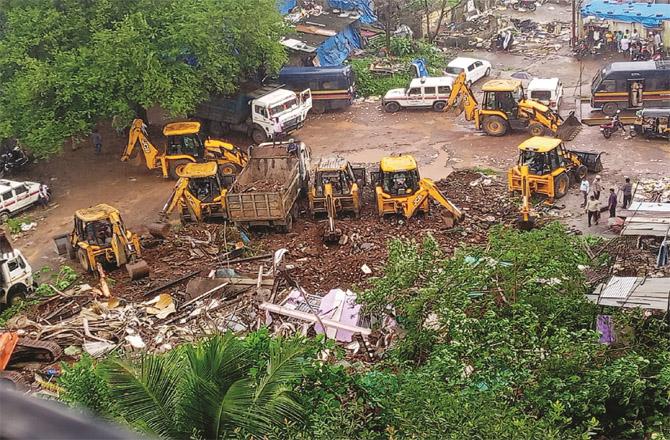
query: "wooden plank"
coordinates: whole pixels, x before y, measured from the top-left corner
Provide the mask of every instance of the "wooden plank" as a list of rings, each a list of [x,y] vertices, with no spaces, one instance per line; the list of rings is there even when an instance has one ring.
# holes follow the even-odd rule
[[[318,322],[324,326],[360,334],[364,336],[367,336],[371,334],[371,329],[355,326],[345,324],[325,318],[320,318],[313,314],[290,309],[279,305],[263,302],[259,307],[260,309],[309,322],[313,324]]]

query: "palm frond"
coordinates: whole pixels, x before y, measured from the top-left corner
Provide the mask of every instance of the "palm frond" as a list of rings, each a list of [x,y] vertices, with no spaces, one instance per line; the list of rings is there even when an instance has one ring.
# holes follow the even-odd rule
[[[147,355],[142,357],[138,365],[116,359],[111,359],[103,362],[102,369],[110,386],[111,393],[123,417],[134,426],[142,430],[148,431],[152,434],[165,438],[180,438],[179,423],[175,414],[179,405],[178,376],[181,366],[176,356],[155,356]]]

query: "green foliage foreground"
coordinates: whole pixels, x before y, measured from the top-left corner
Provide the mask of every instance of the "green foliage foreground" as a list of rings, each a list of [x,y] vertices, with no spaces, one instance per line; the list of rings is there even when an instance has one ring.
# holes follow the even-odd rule
[[[394,306],[394,315],[402,331],[382,362],[372,365],[319,362],[315,356],[320,349],[319,340],[303,340],[304,353],[293,366],[297,376],[283,384],[291,388],[303,408],[306,424],[286,417],[284,424],[273,423],[268,438],[398,439],[403,438],[450,439],[569,439],[606,438],[664,438],[670,431],[670,328],[665,320],[632,311],[609,311],[627,336],[611,347],[600,344],[593,328],[598,309],[583,298],[587,288],[579,265],[593,264],[582,250],[580,238],[568,235],[560,225],[556,224],[528,233],[502,229],[492,231],[488,246],[461,249],[451,258],[444,258],[435,241],[429,238],[420,244],[397,241],[390,243],[390,254],[385,273],[363,297],[369,311],[385,312],[390,301]],[[272,351],[268,347],[279,342],[263,331],[246,336],[257,365],[248,374],[256,374]],[[123,396],[113,380],[105,392]]]
[[[43,157],[58,151],[65,140],[72,136],[87,135],[96,121],[112,118],[120,127],[126,126],[140,109],[159,104],[173,114],[185,114],[212,93],[228,93],[235,90],[241,78],[278,70],[287,56],[278,40],[286,30],[273,0],[58,0],[2,0],[0,4],[0,138],[16,138]]]

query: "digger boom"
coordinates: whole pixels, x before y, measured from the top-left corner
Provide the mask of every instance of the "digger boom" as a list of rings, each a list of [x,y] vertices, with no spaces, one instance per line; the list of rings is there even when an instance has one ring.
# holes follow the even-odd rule
[[[456,222],[463,217],[463,212],[447,199],[444,195],[430,179],[424,178],[419,181],[419,188],[403,207],[405,217],[409,218],[413,216],[418,208],[423,204],[426,198],[430,197],[436,201],[450,212]]]

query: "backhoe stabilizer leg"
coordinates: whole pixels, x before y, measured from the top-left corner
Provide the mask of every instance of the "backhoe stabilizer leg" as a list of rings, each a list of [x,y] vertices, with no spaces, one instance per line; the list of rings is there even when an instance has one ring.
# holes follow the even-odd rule
[[[126,269],[128,273],[131,280],[137,280],[148,276],[150,271],[149,272],[149,267],[145,260],[140,259],[130,263],[126,263]]]

